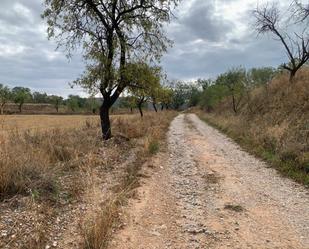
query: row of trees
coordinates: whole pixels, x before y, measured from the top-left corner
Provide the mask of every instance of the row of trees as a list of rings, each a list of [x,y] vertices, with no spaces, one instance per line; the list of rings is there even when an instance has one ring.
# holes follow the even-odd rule
[[[141,116],[143,116],[143,107],[147,101],[147,103],[152,103],[153,108],[157,113],[157,106],[160,106],[161,110],[164,108],[168,109],[171,104],[173,91],[170,88],[161,86],[162,73],[160,68],[156,67],[151,67],[146,64],[130,65],[135,68],[132,72],[132,79],[134,76],[136,86],[128,88],[128,90],[124,94],[117,102],[117,107],[122,108],[128,108],[132,111],[135,107],[139,109]],[[49,95],[46,93],[36,92],[38,91],[32,92],[29,88],[21,87],[15,87],[11,89],[7,86],[0,84],[0,113],[3,114],[5,107],[9,103],[14,103],[18,105],[20,113],[25,103],[46,104],[52,105],[58,113],[61,106],[65,106],[68,111],[72,112],[83,111],[96,113],[102,103],[102,99],[91,96],[87,98],[83,98],[78,95],[69,95],[65,100],[63,97],[55,95]],[[135,72],[136,69],[140,72]]]
[[[237,114],[242,103],[246,102],[250,110],[250,93],[252,89],[257,86],[263,85],[267,88],[267,84],[275,74],[284,71],[289,72],[291,83],[299,70],[306,65],[308,65],[309,57],[309,4],[304,4],[297,0],[293,0],[287,11],[281,13],[277,3],[267,3],[266,5],[258,6],[253,12],[255,19],[255,25],[256,29],[259,34],[272,34],[283,46],[286,52],[288,58],[288,62],[283,64],[277,69],[268,67],[260,68],[255,68],[248,71],[241,67],[232,69],[227,72],[220,75],[214,80],[199,80],[194,83],[188,84],[181,82],[174,83],[173,105],[176,109],[183,105],[189,106],[195,106],[199,104],[207,110],[211,110],[224,98],[230,98],[232,111]]]
[[[22,108],[25,102],[26,103],[48,103],[54,105],[58,113],[58,111],[59,107],[63,100],[63,98],[59,96],[53,95],[48,96],[46,93],[42,93],[36,92],[31,93],[31,91],[29,88],[21,87],[15,87],[11,89],[7,86],[0,84],[0,113],[3,114],[5,105],[10,102],[16,103],[19,107],[19,111],[22,112]]]
[[[158,112],[158,106],[162,111],[164,108],[177,110],[199,105],[210,112],[221,101],[226,98],[230,98],[231,109],[234,113],[238,113],[241,105],[245,102],[250,104],[250,93],[253,88],[263,86],[267,88],[268,84],[275,75],[283,72],[285,67],[281,66],[277,69],[270,67],[254,68],[247,70],[241,67],[231,69],[226,72],[221,74],[215,79],[199,79],[195,82],[171,81],[162,86],[162,79],[165,79],[159,67],[153,66],[152,67],[144,63],[129,64],[130,72],[128,78],[132,77],[132,81],[135,85],[130,86],[117,101],[116,106],[119,108],[124,108],[131,109],[138,108],[141,115],[143,118],[143,108],[146,104],[152,104],[154,110]],[[96,113],[100,107],[103,100],[95,97],[83,98],[77,95],[70,95],[65,100],[60,96],[37,92],[31,92],[29,88],[19,87],[10,88],[0,84],[0,105],[2,114],[6,103],[13,102],[18,104],[20,112],[24,103],[41,103],[51,104],[57,112],[62,105],[66,106],[70,111],[74,112],[84,110],[88,112]]]
[[[63,105],[67,107],[70,111],[74,112],[80,110],[85,110],[89,111],[94,112],[99,108],[100,102],[96,99],[92,97],[88,98],[83,98],[77,95],[70,95],[65,100],[63,97],[55,95],[49,95],[45,93],[35,92],[31,92],[30,88],[22,87],[15,87],[11,89],[7,86],[0,84],[0,113],[3,114],[5,107],[8,103],[14,103],[18,105],[19,111],[21,114],[24,103],[49,104],[55,108],[56,112],[59,112],[59,108]]]
[[[112,136],[109,115],[109,111],[121,94],[134,88],[135,94],[139,100],[138,105],[145,101],[145,96],[156,95],[157,89],[148,94],[148,85],[154,84],[156,76],[155,70],[151,73],[155,76],[145,79],[143,62],[152,63],[159,60],[170,44],[170,40],[166,36],[164,32],[164,24],[169,22],[172,15],[172,11],[178,4],[179,0],[72,0],[68,1],[58,0],[45,0],[45,10],[42,16],[46,21],[48,28],[48,37],[56,40],[60,46],[66,49],[69,57],[75,49],[81,48],[86,62],[86,69],[83,75],[73,83],[83,87],[94,95],[101,93],[103,100],[100,110],[100,114],[103,139],[108,139]],[[308,61],[308,31],[299,32],[299,26],[290,33],[280,27],[290,27],[290,25],[282,25],[282,22],[305,23],[308,19],[308,7],[295,0],[293,1],[291,18],[285,18],[286,15],[280,15],[278,8],[274,5],[256,9],[254,13],[256,20],[256,28],[261,33],[272,33],[283,43],[290,61],[283,67],[290,72],[291,82],[297,71]],[[244,73],[235,70],[219,77],[218,81],[225,82],[227,77],[233,83]],[[232,84],[228,86],[228,91],[233,93],[233,108],[237,113],[237,93],[240,86]],[[181,96],[189,91],[183,86],[174,91],[174,100],[180,100],[177,96]],[[178,104],[174,101],[175,106],[181,105],[181,100]],[[157,96],[151,96],[154,101]],[[221,87],[222,84],[216,84]],[[309,25],[305,24],[305,28]],[[220,94],[224,95],[224,91]]]
[[[282,72],[282,68],[276,69],[269,67],[255,68],[248,70],[241,67],[231,69],[226,72],[221,74],[215,79],[200,79],[195,82],[175,82],[171,84],[172,88],[172,95],[171,106],[176,109],[183,107],[185,108],[199,105],[205,110],[210,111],[214,109],[216,105],[220,103],[224,99],[230,99],[231,112],[232,110],[236,115],[243,103],[250,104],[250,94],[252,89],[256,87],[263,86],[267,88],[268,84],[275,75]]]

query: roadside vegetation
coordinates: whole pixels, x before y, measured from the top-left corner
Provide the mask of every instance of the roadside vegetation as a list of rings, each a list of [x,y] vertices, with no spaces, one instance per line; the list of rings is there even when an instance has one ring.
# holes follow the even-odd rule
[[[114,193],[92,217],[84,223],[82,230],[83,234],[83,249],[102,249],[107,248],[113,233],[113,232],[121,222],[121,218],[119,214],[122,210],[123,206],[127,203],[128,199],[135,196],[135,190],[139,185],[139,179],[143,176],[139,173],[142,167],[150,157],[159,152],[159,150],[165,148],[165,134],[172,119],[176,116],[176,112],[166,112],[165,114],[154,119],[154,115],[145,114],[146,121],[139,119],[136,124],[132,125],[129,119],[118,119],[114,125],[124,128],[119,130],[122,134],[130,134],[130,136],[141,139],[139,146],[136,151],[134,160],[126,166],[125,173],[122,178],[114,187]],[[140,127],[139,131],[133,127]]]
[[[186,89],[181,99],[185,103],[205,121],[219,129],[231,137],[250,152],[267,161],[277,169],[280,173],[306,185],[309,185],[309,144],[308,140],[309,128],[309,70],[306,66],[298,72],[291,83],[289,74],[280,69],[266,68],[256,68],[249,70],[242,68],[233,69],[220,75],[214,80],[200,80],[185,87],[182,84],[182,89]],[[191,90],[193,85],[195,89]]]
[[[100,99],[96,98],[92,96],[88,97],[81,97],[77,95],[69,95],[65,100],[62,96],[54,95],[48,95],[47,93],[43,92],[32,91],[28,88],[18,86],[11,88],[3,84],[0,84],[0,114],[71,114],[78,113],[93,114],[97,113],[100,105]]]
[[[140,176],[139,171],[145,161],[164,147],[164,137],[168,126],[176,113],[163,111],[159,115],[154,112],[145,112],[145,118],[141,119],[138,115],[117,116],[112,118],[112,123],[115,128],[114,136],[109,142],[103,142],[100,138],[100,124],[98,120],[90,119],[82,126],[74,129],[50,129],[43,132],[34,131],[24,132],[15,131],[9,134],[3,135],[0,140],[0,184],[1,214],[0,230],[3,234],[0,246],[4,247],[8,243],[15,248],[43,248],[54,243],[63,243],[46,234],[41,234],[41,228],[53,232],[53,222],[63,216],[71,217],[73,208],[85,205],[89,206],[82,217],[78,212],[72,216],[81,224],[76,226],[77,235],[81,248],[105,248],[110,238],[112,229],[121,221],[119,215],[120,210],[130,197],[134,195],[134,189],[139,185],[138,180]],[[101,189],[104,181],[110,187],[94,198],[89,198],[95,193],[94,189]],[[10,229],[6,227],[8,219],[26,226]],[[28,214],[27,222],[20,219],[24,213]],[[17,205],[18,209],[12,208]],[[14,215],[10,214],[15,210]]]
[[[260,86],[253,89],[249,92],[250,99],[243,99],[239,108],[239,113],[236,114],[231,111],[231,102],[230,98],[224,98],[218,102],[211,112],[198,112],[202,119],[218,128],[229,135],[250,152],[266,160],[284,175],[292,178],[299,182],[309,185],[309,145],[308,141],[309,99],[309,71],[305,70],[296,75],[293,87],[290,84],[288,75],[277,75],[267,86]]]
[[[255,27],[258,34],[268,34],[278,41],[278,46],[282,46],[286,52],[288,61],[277,68],[267,67],[247,69],[241,66],[232,68],[212,79],[200,79],[194,82],[175,82],[171,84],[173,90],[172,101],[173,108],[182,109],[199,107],[198,113],[202,119],[218,128],[230,136],[250,152],[266,160],[277,169],[280,173],[306,185],[309,185],[309,143],[308,139],[309,133],[309,71],[308,6],[293,0],[283,16],[277,4],[273,3],[258,6],[252,13],[255,20]]]

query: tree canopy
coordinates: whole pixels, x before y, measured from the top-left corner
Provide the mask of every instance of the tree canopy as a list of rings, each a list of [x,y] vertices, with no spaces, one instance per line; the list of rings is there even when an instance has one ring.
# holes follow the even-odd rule
[[[46,19],[48,26],[48,34],[50,38],[54,38],[58,41],[58,45],[64,47],[70,56],[72,51],[80,47],[83,49],[83,54],[87,64],[84,74],[74,82],[92,92],[100,92],[103,97],[103,103],[100,112],[102,131],[104,140],[111,138],[111,130],[109,118],[109,109],[115,102],[119,96],[130,83],[126,74],[126,70],[127,62],[131,63],[137,60],[158,60],[166,49],[170,42],[164,33],[163,24],[170,21],[171,11],[177,4],[178,0],[101,0],[73,0],[69,1],[55,0],[45,0],[45,4],[46,8],[42,16]]]
[[[32,99],[31,90],[29,88],[21,87],[14,87],[12,90],[13,99],[15,103],[19,105],[19,111],[22,112],[22,107],[24,103]]]
[[[10,89],[6,86],[5,86],[2,84],[0,84],[0,114],[3,114],[4,110],[4,107],[8,101],[9,101],[11,97],[11,93]]]
[[[142,107],[143,103],[151,99],[157,98],[161,87],[160,83],[161,75],[161,67],[151,66],[145,63],[132,63],[127,65],[127,78],[130,83],[129,92],[136,100],[136,102],[142,116],[143,116]]]

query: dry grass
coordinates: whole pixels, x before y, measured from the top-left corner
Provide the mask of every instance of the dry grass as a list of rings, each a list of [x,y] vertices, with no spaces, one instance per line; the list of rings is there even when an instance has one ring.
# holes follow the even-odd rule
[[[118,219],[119,210],[134,193],[134,189],[139,186],[140,169],[149,156],[157,152],[160,148],[164,148],[162,141],[170,122],[176,114],[172,112],[152,113],[148,112],[142,120],[138,115],[112,116],[112,126],[114,138],[106,142],[102,142],[98,118],[90,119],[84,116],[78,117],[61,116],[57,117],[57,128],[50,128],[50,116],[46,120],[40,116],[31,121],[30,116],[18,117],[27,120],[19,130],[5,131],[0,139],[0,199],[8,201],[12,197],[17,198],[21,195],[31,199],[33,203],[37,203],[46,210],[51,210],[47,213],[39,212],[43,220],[51,220],[49,213],[60,209],[73,198],[75,203],[83,198],[92,191],[95,184],[92,180],[96,172],[100,174],[95,176],[103,180],[107,171],[112,171],[122,177],[115,179],[113,193],[94,214],[90,214],[92,218],[85,221],[80,230],[84,242],[82,248],[97,249],[106,248]],[[45,222],[36,222],[31,229],[31,235],[24,239],[23,248],[44,248],[48,238],[44,237],[38,226],[46,226]],[[134,160],[126,165],[124,169],[119,168],[117,164],[135,151]],[[43,129],[28,130],[26,125],[27,121],[30,129],[33,124]],[[71,123],[77,126],[71,129]],[[103,186],[97,186],[99,190]],[[63,122],[61,127],[61,117]]]
[[[109,200],[95,216],[94,216],[92,220],[89,220],[83,225],[82,230],[84,239],[82,248],[87,249],[103,249],[107,247],[109,241],[112,234],[112,230],[115,222],[118,218],[119,206],[123,204],[119,202],[122,196],[118,196],[113,200]]]
[[[229,111],[230,106],[225,103],[218,107],[217,112],[206,114],[204,113],[200,115],[209,122],[228,134],[250,151],[272,163],[281,173],[307,185],[309,185],[309,102],[309,70],[303,70],[297,76],[293,84],[289,83],[287,75],[278,75],[267,88],[263,87],[255,89],[250,93],[250,102],[244,104],[239,115],[235,115]]]
[[[2,141],[0,152],[1,161],[0,162],[0,199],[17,194],[30,194],[36,196],[50,197],[57,194],[57,177],[61,172],[75,167],[80,159],[89,152],[93,151],[98,147],[100,142],[98,138],[97,128],[90,129],[85,126],[71,131],[65,131],[56,129],[46,132],[39,133],[23,132],[22,133],[14,132],[8,135],[6,139]]]
[[[17,194],[27,194],[45,196],[48,194],[56,194],[57,190],[57,177],[61,171],[79,166],[81,159],[91,152],[95,152],[101,145],[99,123],[97,117],[74,116],[42,117],[19,116],[5,121],[4,127],[10,126],[10,122],[15,122],[19,129],[8,132],[0,139],[0,155],[1,159],[0,164],[0,199]],[[113,130],[116,137],[124,137],[131,140],[139,139],[149,154],[157,151],[159,145],[158,141],[164,132],[173,114],[167,111],[164,115],[154,115],[148,112],[143,120],[136,115],[132,115],[116,116],[112,118],[113,126]],[[38,127],[42,127],[43,131],[24,130],[28,124],[30,129],[36,123]],[[54,129],[50,128],[51,124],[57,124],[60,128],[60,124],[66,129]],[[68,124],[74,125],[78,128],[70,129]],[[15,121],[21,119],[23,121]]]
[[[98,116],[74,115],[0,115],[0,133],[6,133],[10,131],[17,131],[19,132],[27,130],[31,130],[35,132],[38,131],[44,131],[54,129],[67,129],[77,128],[83,126],[87,120],[95,121],[98,120]]]
[[[137,151],[136,152],[134,161],[127,165],[125,174],[121,181],[115,187],[113,197],[108,200],[101,209],[91,220],[86,222],[82,228],[84,237],[83,249],[103,249],[107,248],[109,242],[115,225],[119,220],[119,213],[122,207],[127,201],[127,199],[134,195],[135,188],[139,186],[139,173],[142,166],[145,162],[147,158],[158,151],[160,145],[163,145],[164,137],[168,127],[175,114],[174,112],[163,112],[165,113],[155,115],[153,114],[147,113],[143,119],[133,116],[125,118],[119,118],[113,122],[117,134],[133,140],[134,138]]]

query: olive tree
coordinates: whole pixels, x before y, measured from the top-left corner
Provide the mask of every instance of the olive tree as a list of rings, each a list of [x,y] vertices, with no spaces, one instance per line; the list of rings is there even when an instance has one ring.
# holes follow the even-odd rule
[[[126,64],[136,59],[153,60],[159,59],[170,43],[164,32],[163,24],[170,21],[172,9],[176,6],[179,0],[66,0],[45,0],[45,10],[42,16],[46,19],[48,26],[48,34],[50,38],[54,38],[58,41],[58,45],[64,47],[70,55],[73,50],[82,48],[84,57],[87,62],[86,70],[82,76],[73,83],[80,85],[91,92],[100,92],[103,98],[103,102],[100,108],[100,114],[103,139],[107,140],[112,136],[109,115],[109,111],[111,107],[129,84],[126,74]]]

